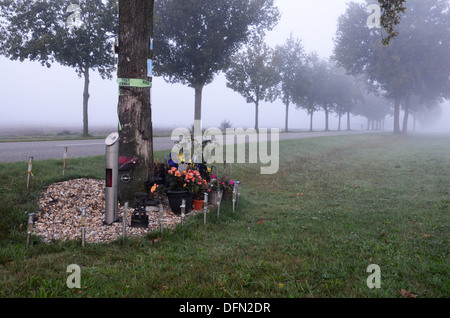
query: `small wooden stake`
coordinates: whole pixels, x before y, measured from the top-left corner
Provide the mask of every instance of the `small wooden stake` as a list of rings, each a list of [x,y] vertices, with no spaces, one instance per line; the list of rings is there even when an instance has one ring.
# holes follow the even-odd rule
[[[67,155],[68,147],[66,147],[64,148],[63,163],[63,176],[65,175],[66,169],[66,163]]]
[[[29,157],[28,166],[27,184],[27,190],[29,187],[30,183],[30,179],[32,175],[32,171],[33,157]]]

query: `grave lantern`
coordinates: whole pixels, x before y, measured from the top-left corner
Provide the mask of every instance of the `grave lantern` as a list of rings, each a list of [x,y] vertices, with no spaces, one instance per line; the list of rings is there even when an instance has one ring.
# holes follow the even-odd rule
[[[118,220],[118,193],[117,195],[118,188],[119,156],[119,134],[116,132],[111,134],[107,137],[105,141],[106,147],[106,204],[105,208],[106,210],[105,223],[110,225]]]

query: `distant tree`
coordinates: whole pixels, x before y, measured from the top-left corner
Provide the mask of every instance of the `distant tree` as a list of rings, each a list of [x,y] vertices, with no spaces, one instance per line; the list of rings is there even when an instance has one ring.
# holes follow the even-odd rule
[[[314,113],[320,109],[320,104],[319,106],[321,91],[321,82],[323,79],[323,75],[320,71],[320,64],[322,61],[316,53],[310,53],[307,57],[305,67],[306,83],[304,75],[299,75],[294,78],[294,88],[292,92],[292,101],[295,105],[296,109],[305,109],[310,118],[310,131],[313,131],[313,123]]]
[[[224,132],[227,130],[225,129],[232,128],[232,125],[230,121],[228,120],[223,120],[220,125],[220,129]]]
[[[347,75],[344,69],[334,66],[335,70],[335,89],[334,110],[339,119],[338,130],[341,130],[341,119],[343,115],[347,114],[347,130],[351,130],[351,123],[350,121],[351,115],[358,101],[362,100],[364,95],[364,88],[361,82],[359,84],[359,80],[352,76]]]
[[[292,33],[284,44],[276,47],[274,54],[275,65],[280,76],[280,83],[279,96],[286,108],[285,123],[285,132],[289,131],[289,109],[294,94],[300,97],[306,93],[308,82],[306,75],[306,55],[301,40],[293,38]]]
[[[261,102],[266,101],[273,102],[277,96],[277,86],[280,81],[280,77],[273,62],[273,50],[269,47],[260,39],[255,39],[252,43],[248,45],[246,50],[235,55],[226,74],[227,86],[243,96],[247,102],[255,104],[255,129],[259,130],[259,107]]]
[[[195,88],[195,109],[194,120],[201,120],[202,94],[204,86],[212,82],[216,74],[226,70],[230,66],[231,56],[235,53],[254,36],[263,36],[266,30],[271,30],[279,20],[279,11],[274,5],[274,0],[232,0],[228,1],[218,0],[162,0],[155,3],[155,30],[154,34],[155,46],[155,75],[164,77],[169,83],[179,83]]]
[[[383,125],[384,120],[387,116],[391,114],[392,107],[391,102],[387,99],[382,97],[381,94],[377,94],[372,92],[369,92],[356,102],[355,106],[352,112],[355,115],[361,116],[367,118],[368,121],[367,126],[367,130],[371,129],[380,129]]]
[[[303,108],[306,108],[311,117],[311,123],[314,111],[321,109],[325,112],[325,131],[329,131],[329,116],[335,109],[337,102],[342,95],[340,82],[339,71],[334,64],[327,60],[319,58],[314,54],[309,57],[310,64],[308,74],[309,84],[305,95],[301,94],[294,94],[294,100],[296,104]]]
[[[402,104],[405,112],[403,131],[406,132],[409,113],[409,99],[414,93],[427,100],[444,99],[450,97],[450,53],[450,34],[448,30],[448,25],[450,10],[450,3],[445,0],[408,0],[406,9],[399,27],[399,33],[388,46],[381,45],[378,40],[381,35],[381,31],[375,28],[370,29],[366,24],[367,14],[365,6],[360,4],[350,3],[346,13],[339,18],[337,35],[335,40],[334,59],[352,75],[365,75],[371,84],[384,91],[384,95],[394,101],[394,133],[400,133],[400,112]]]
[[[83,107],[83,135],[88,136],[88,110],[90,75],[90,70],[96,70],[103,79],[111,79],[115,67],[116,61],[112,47],[113,40],[117,33],[118,18],[117,13],[117,0],[87,0],[79,2],[79,6],[74,6],[71,0],[48,1],[42,0],[0,0],[0,54],[12,60],[23,60],[37,61],[50,68],[53,62],[74,68],[79,77],[84,77]]]

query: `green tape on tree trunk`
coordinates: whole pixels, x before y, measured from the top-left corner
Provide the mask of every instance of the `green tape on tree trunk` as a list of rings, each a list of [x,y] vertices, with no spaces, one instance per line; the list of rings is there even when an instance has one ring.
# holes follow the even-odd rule
[[[150,81],[145,80],[141,79],[131,79],[123,78],[119,78],[118,77],[117,82],[119,85],[119,97],[120,95],[120,87],[128,87],[147,88],[151,88],[152,86],[152,82]],[[119,128],[120,132],[122,130],[122,126],[119,119]],[[118,111],[118,116],[119,114],[119,109]]]
[[[132,79],[122,78],[118,78],[117,81],[120,87],[130,87],[147,88],[151,88],[152,86],[152,82],[150,81],[145,80],[141,79]]]

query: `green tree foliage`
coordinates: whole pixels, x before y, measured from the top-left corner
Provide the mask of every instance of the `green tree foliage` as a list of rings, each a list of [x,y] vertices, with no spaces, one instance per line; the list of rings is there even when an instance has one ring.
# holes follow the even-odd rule
[[[449,25],[450,3],[446,0],[409,0],[406,5],[406,9],[403,15],[398,34],[388,46],[380,44],[381,30],[376,28],[369,28],[366,24],[367,18],[366,5],[350,3],[346,13],[339,18],[338,29],[335,40],[334,59],[352,75],[365,75],[369,82],[384,92],[384,96],[394,101],[394,133],[400,133],[400,111],[402,105],[405,112],[404,131],[406,131],[409,112],[409,98],[413,95],[420,95],[424,101],[438,99],[442,100],[450,97],[450,53],[450,40]]]
[[[101,77],[105,79],[111,79],[115,66],[115,60],[112,45],[112,40],[117,32],[117,0],[104,1],[98,0],[81,1],[77,9],[72,5],[73,1],[67,0],[50,1],[40,0],[0,0],[0,54],[12,60],[25,61],[23,60],[37,61],[48,67],[55,62],[61,65],[74,68],[79,77],[84,77],[85,85],[83,96],[83,134],[88,136],[89,70],[97,70]],[[71,26],[67,22],[74,18],[81,23],[77,26]]]
[[[280,81],[280,77],[274,64],[273,57],[273,50],[266,45],[262,40],[257,39],[248,45],[246,50],[233,56],[231,65],[226,74],[227,86],[243,96],[247,102],[255,104],[255,129],[259,130],[259,106],[262,101],[268,101],[273,102],[277,96],[277,86]]]
[[[154,33],[155,45],[155,74],[164,77],[169,83],[180,83],[195,89],[195,111],[194,120],[201,120],[201,107],[202,93],[204,86],[212,82],[215,76],[229,67],[232,55],[236,53],[252,36],[262,36],[266,30],[271,30],[279,20],[279,13],[272,0],[232,0],[228,1],[218,0],[160,0],[155,3],[155,29]]]
[[[384,45],[388,45],[393,38],[398,35],[398,31],[395,30],[395,28],[401,21],[401,14],[405,12],[406,9],[405,4],[406,0],[378,0],[381,10],[382,15],[381,16],[381,25],[387,33],[387,35],[383,37],[382,42]]]
[[[277,46],[274,53],[274,61],[281,80],[279,90],[279,96],[281,100],[286,107],[285,126],[285,131],[289,131],[289,109],[294,94],[301,96],[306,94],[308,81],[306,77],[306,54],[303,46],[301,40],[293,38],[292,34],[286,41],[284,45]]]

